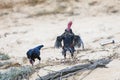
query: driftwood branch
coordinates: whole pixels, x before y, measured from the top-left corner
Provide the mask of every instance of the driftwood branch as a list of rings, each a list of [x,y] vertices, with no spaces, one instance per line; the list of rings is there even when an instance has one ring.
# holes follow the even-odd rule
[[[57,80],[55,79],[60,80],[61,80],[62,77],[72,73],[77,72],[81,70],[83,71],[84,70],[92,70],[98,67],[105,67],[105,65],[109,63],[111,60],[109,59],[99,59],[101,60],[93,61],[92,61],[89,63],[81,65],[77,65],[67,68],[63,69],[59,71],[54,72],[46,75],[40,78],[43,78],[41,79],[36,79],[39,80]]]

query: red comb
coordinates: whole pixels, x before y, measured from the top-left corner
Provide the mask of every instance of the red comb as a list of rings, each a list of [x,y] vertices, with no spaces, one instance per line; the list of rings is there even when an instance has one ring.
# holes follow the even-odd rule
[[[68,24],[68,29],[67,27],[68,31],[69,31],[71,27],[72,23],[72,22],[71,20]]]

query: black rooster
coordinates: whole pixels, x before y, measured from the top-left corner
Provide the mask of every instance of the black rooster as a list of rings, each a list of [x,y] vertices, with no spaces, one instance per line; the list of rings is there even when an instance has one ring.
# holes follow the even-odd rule
[[[75,47],[81,47],[81,44],[83,49],[84,49],[84,44],[82,40],[79,35],[75,35],[72,31],[72,29],[70,29],[71,25],[72,25],[72,21],[71,20],[68,24],[68,28],[64,30],[66,31],[60,36],[57,36],[55,44],[55,47],[58,48],[62,47],[62,53],[65,59],[66,59],[66,51],[69,51],[71,54],[72,59],[73,58],[75,50]],[[62,40],[63,42],[63,47],[62,44]]]
[[[30,63],[33,65],[35,61],[36,57],[40,62],[41,58],[40,56],[40,52],[41,48],[45,45],[40,45],[32,49],[29,49],[26,54],[27,54],[27,58],[28,58]]]

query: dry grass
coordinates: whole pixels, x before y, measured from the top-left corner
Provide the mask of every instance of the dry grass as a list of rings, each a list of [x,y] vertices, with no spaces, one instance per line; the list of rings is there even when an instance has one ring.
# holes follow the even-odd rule
[[[25,5],[26,5],[26,4],[34,6],[35,5],[40,4],[45,2],[47,0],[6,0],[4,1],[0,0],[0,9],[9,9],[15,7],[17,5],[22,5],[20,6]]]
[[[10,8],[14,8],[12,7],[14,6],[12,2],[9,2],[5,3],[7,2],[4,2],[0,3],[0,9],[3,9],[8,8],[6,9]]]
[[[33,5],[33,6],[37,4],[40,4],[46,2],[46,0],[27,0],[27,4]]]

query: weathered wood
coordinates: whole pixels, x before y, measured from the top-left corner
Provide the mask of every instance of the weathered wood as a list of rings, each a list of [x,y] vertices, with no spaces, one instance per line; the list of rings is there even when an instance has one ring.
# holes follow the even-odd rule
[[[90,62],[90,63],[85,64],[81,65],[77,65],[67,68],[63,69],[59,71],[54,72],[46,75],[40,78],[43,78],[41,79],[36,79],[39,80],[54,80],[62,77],[63,76],[67,75],[68,74],[73,73],[80,70],[86,70],[91,69],[91,70],[96,68],[99,67],[103,67],[111,61],[110,59],[101,59],[99,60]]]

